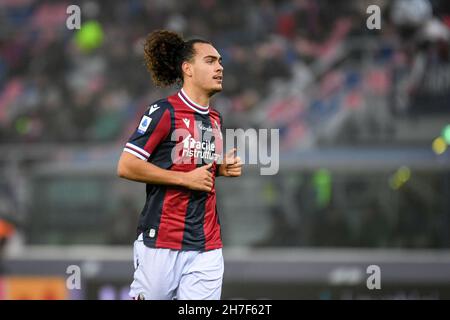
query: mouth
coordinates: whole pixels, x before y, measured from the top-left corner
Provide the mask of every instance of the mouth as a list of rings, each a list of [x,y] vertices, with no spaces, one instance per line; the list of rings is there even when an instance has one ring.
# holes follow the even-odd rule
[[[222,82],[223,78],[223,76],[221,75],[217,75],[212,78],[218,81],[221,82]]]

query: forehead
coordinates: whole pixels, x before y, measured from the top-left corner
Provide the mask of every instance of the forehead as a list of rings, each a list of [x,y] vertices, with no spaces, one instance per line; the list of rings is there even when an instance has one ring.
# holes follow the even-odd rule
[[[208,56],[213,56],[219,58],[220,56],[219,52],[210,44],[204,43],[196,43],[195,42],[194,47],[196,53],[196,57],[198,57],[202,58]]]

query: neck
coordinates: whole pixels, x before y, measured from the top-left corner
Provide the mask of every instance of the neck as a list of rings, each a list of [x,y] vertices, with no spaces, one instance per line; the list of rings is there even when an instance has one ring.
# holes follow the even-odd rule
[[[194,102],[200,105],[205,107],[209,106],[210,98],[208,94],[203,91],[193,87],[185,84],[182,89],[183,89],[184,93]]]

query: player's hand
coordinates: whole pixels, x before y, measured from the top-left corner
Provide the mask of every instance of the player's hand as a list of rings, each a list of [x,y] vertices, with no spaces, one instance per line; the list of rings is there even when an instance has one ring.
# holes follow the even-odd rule
[[[202,191],[209,192],[212,190],[213,184],[213,174],[208,170],[212,167],[213,163],[211,163],[195,169],[189,172],[185,173],[185,179],[184,186],[192,190]]]
[[[221,175],[227,177],[237,177],[241,176],[242,172],[242,168],[243,164],[240,157],[235,155],[236,149],[237,148],[233,148],[225,155],[223,164],[220,165],[219,170],[219,175]]]

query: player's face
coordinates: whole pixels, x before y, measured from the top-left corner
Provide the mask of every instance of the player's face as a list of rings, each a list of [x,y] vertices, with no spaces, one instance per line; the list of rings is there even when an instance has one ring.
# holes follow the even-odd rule
[[[222,91],[223,69],[221,56],[218,52],[212,45],[203,43],[195,43],[194,48],[196,53],[192,62],[192,82],[199,88],[207,92],[211,96],[216,93]]]

